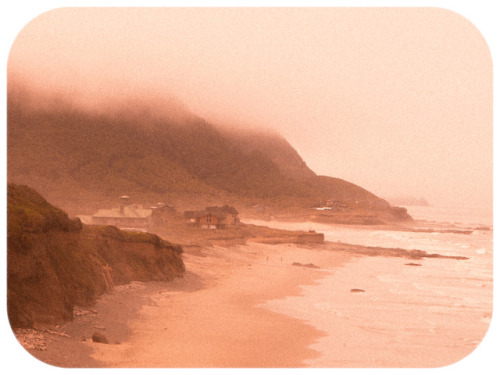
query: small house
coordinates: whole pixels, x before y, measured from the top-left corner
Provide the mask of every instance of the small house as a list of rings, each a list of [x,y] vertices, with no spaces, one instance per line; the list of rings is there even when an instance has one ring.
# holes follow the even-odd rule
[[[235,208],[226,205],[222,207],[208,207],[204,210],[200,211],[184,211],[184,217],[186,222],[199,227],[213,229],[223,229],[231,225],[235,225],[239,223],[238,212]]]
[[[110,225],[115,226],[120,229],[143,232],[148,232],[151,224],[152,209],[145,209],[141,206],[137,205],[131,205],[129,196],[122,196],[120,199],[120,204],[118,208],[108,209],[100,209],[96,214],[92,215],[92,224],[97,225]]]
[[[165,225],[168,221],[176,219],[177,215],[177,210],[173,207],[163,203],[158,203],[150,207],[152,210],[152,224],[158,226]]]

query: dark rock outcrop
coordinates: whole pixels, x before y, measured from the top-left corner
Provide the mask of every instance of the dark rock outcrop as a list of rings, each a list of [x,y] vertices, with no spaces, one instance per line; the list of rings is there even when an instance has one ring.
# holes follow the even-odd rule
[[[109,343],[105,335],[101,333],[97,332],[95,332],[92,336],[92,341],[94,342],[107,344]]]

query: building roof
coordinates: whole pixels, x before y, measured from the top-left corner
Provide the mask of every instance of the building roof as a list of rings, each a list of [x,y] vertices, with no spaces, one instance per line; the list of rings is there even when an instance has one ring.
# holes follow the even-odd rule
[[[119,208],[109,209],[100,209],[97,213],[92,216],[94,217],[120,218],[148,218],[152,213],[153,209],[147,209],[139,208],[132,206],[125,206],[122,213]]]
[[[191,218],[195,218],[196,216],[196,212],[194,211],[185,211],[184,213],[184,217],[188,219]]]
[[[238,212],[234,207],[226,205],[225,205],[221,207],[216,206],[212,207],[208,207],[205,209],[211,213],[224,214],[231,214],[236,215],[239,213]]]
[[[200,218],[209,215],[222,219],[226,218],[229,215],[225,212],[223,212],[215,210],[204,210],[202,211],[185,211],[184,214],[184,218],[187,219]]]
[[[201,210],[203,211],[185,211],[184,214],[184,218],[188,219],[193,218],[197,218],[202,217],[208,214],[209,214],[209,212],[205,210]]]

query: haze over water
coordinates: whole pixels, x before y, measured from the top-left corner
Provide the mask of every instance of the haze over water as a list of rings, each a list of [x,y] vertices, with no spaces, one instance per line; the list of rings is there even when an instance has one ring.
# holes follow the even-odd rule
[[[492,62],[488,47],[478,30],[469,21],[454,13],[438,8],[378,9],[112,9],[70,8],[51,11],[30,22],[20,33],[11,50],[8,73],[10,83],[22,82],[97,108],[135,94],[152,91],[162,97],[175,96],[201,117],[238,127],[260,127],[278,130],[295,148],[314,172],[351,181],[382,197],[401,196],[426,197],[432,204],[467,208],[451,213],[427,208],[428,218],[415,208],[414,217],[441,222],[492,226],[493,183]],[[317,285],[304,288],[304,296],[270,302],[266,307],[302,318],[328,333],[339,328],[330,322],[349,318],[349,329],[369,331],[373,340],[364,344],[374,347],[378,344],[397,351],[394,359],[366,360],[371,366],[404,365],[427,350],[434,350],[437,363],[447,348],[461,345],[466,353],[480,342],[480,334],[491,318],[492,282],[492,231],[475,231],[471,235],[449,234],[422,234],[319,227],[328,240],[375,246],[396,247],[470,257],[470,261],[427,259],[422,267],[404,266],[406,260],[385,258],[376,267],[371,257],[351,263]],[[324,356],[310,362],[312,366],[362,365],[354,358],[337,358],[327,351],[335,345],[327,339],[314,346]],[[469,209],[474,206],[487,210],[487,218]],[[351,295],[350,288],[366,288],[366,294]],[[345,294],[328,294],[333,287],[345,290]],[[393,319],[395,309],[401,314],[395,327]],[[455,322],[466,328],[458,333]],[[479,326],[466,326],[473,319]],[[408,345],[417,343],[418,351]]]
[[[249,126],[275,129],[287,139],[316,173],[341,178],[357,184],[382,197],[401,196],[425,197],[433,204],[492,207],[492,63],[487,44],[475,26],[456,13],[438,8],[114,8],[65,8],[44,13],[25,26],[12,46],[8,65],[10,82],[21,81],[94,105],[105,105],[109,97],[121,98],[150,90],[165,96],[176,96],[197,114],[214,121],[241,127]]]
[[[418,219],[423,220],[422,229],[438,224],[441,229],[469,228],[471,224],[483,226],[472,233],[421,233],[385,230],[373,228],[328,226],[308,223],[311,228],[323,231],[327,241],[412,250],[416,249],[446,255],[467,257],[467,260],[441,259],[424,259],[416,261],[402,258],[366,257],[354,260],[340,269],[327,270],[323,279],[318,283],[302,287],[302,295],[266,302],[262,307],[303,319],[327,334],[311,347],[319,352],[318,358],[310,360],[308,364],[314,367],[420,367],[423,362],[429,367],[450,365],[464,358],[477,348],[489,327],[492,317],[493,287],[493,232],[483,227],[490,223],[491,217],[480,212],[473,213],[468,220],[461,209],[451,210],[436,209],[432,207],[410,207],[409,211]],[[275,223],[276,227],[285,228],[295,227],[299,224]],[[362,289],[363,293],[352,293],[351,289]],[[442,221],[443,217],[453,218],[449,222]],[[460,217],[462,222],[455,222]]]

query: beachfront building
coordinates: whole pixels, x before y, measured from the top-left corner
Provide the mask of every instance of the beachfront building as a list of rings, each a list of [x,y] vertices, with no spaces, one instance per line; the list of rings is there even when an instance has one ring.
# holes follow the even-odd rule
[[[153,226],[161,226],[166,225],[170,221],[175,221],[177,218],[177,211],[175,208],[164,203],[158,203],[150,207],[152,210],[151,221]]]
[[[197,227],[213,229],[224,229],[228,226],[239,224],[238,211],[234,208],[226,205],[222,207],[208,207],[204,210],[200,211],[184,211],[184,217],[186,222]]]
[[[115,226],[120,229],[143,232],[147,232],[150,230],[151,220],[153,209],[145,209],[141,206],[137,205],[131,205],[129,196],[122,196],[120,199],[120,204],[118,208],[108,209],[100,209],[96,214],[92,215],[92,224],[97,225],[110,225]]]

